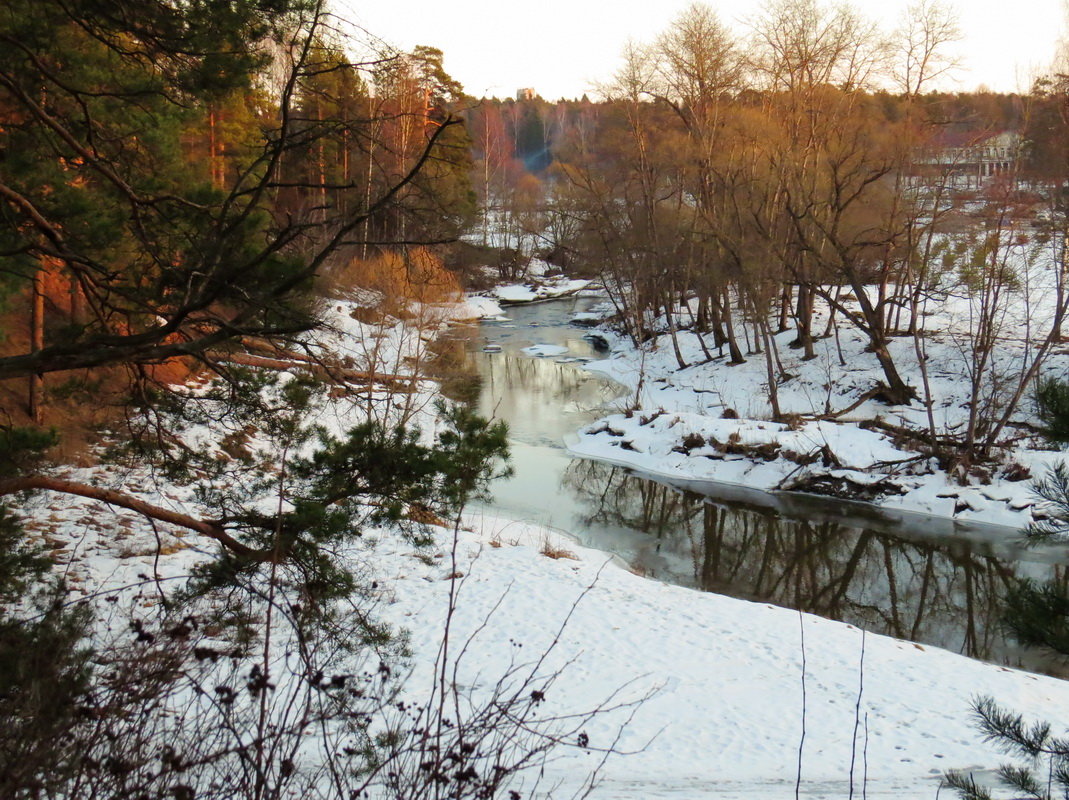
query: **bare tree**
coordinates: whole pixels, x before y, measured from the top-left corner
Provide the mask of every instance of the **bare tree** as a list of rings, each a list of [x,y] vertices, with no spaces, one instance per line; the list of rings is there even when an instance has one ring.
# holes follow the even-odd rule
[[[909,6],[899,27],[892,36],[893,56],[892,78],[897,89],[911,101],[916,101],[932,82],[950,74],[959,67],[958,61],[947,53],[947,45],[960,39],[961,34],[957,19],[951,8],[939,0],[920,0]]]

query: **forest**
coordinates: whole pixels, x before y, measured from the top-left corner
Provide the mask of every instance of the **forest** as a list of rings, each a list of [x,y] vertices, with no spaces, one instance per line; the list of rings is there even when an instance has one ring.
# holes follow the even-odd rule
[[[601,303],[586,321],[612,354],[588,370],[612,378],[621,407],[580,430],[566,481],[634,528],[650,529],[655,511],[672,522],[666,537],[702,537],[696,586],[713,593],[751,568],[718,560],[759,523],[661,485],[634,513],[596,462],[928,513],[1017,525],[1046,540],[1069,529],[1069,468],[1060,462],[1069,427],[1066,336],[1069,149],[1069,78],[1055,67],[1025,94],[945,91],[958,24],[943,4],[919,2],[892,32],[880,29],[853,6],[777,0],[755,15],[745,36],[696,3],[648,41],[626,44],[620,70],[580,99],[472,98],[446,68],[448,54],[429,43],[404,52],[375,39],[321,0],[9,0],[0,12],[0,797],[21,798],[509,798],[584,796],[713,796],[696,750],[681,765],[642,715],[690,708],[670,664],[628,674],[589,666],[581,653],[612,654],[603,620],[623,612],[628,646],[654,654],[658,634],[686,635],[687,618],[664,617],[661,632],[643,626],[690,605],[686,590],[646,581],[532,521],[479,517],[511,474],[509,426],[475,403],[487,384],[454,334],[479,322],[507,324],[505,286],[542,300],[556,281]],[[938,561],[968,562],[969,656],[1001,651],[997,563],[923,548],[922,596],[897,596],[891,563],[922,557],[890,541],[824,522],[805,527],[807,576],[759,572],[753,582],[774,599],[807,594],[794,611],[740,609],[703,594],[693,614],[729,640],[737,619],[761,629],[723,671],[758,666],[765,647],[800,656],[802,702],[797,774],[767,796],[798,796],[807,726],[807,643],[835,661],[814,697],[861,677],[846,726],[830,724],[812,769],[852,796],[870,741],[862,704],[866,646],[897,664],[893,639],[853,649],[854,626],[808,616],[846,605],[866,630],[880,617],[848,582],[888,566],[894,635],[908,640],[903,608],[931,628],[958,614],[958,589],[931,576]],[[1069,785],[1069,742],[979,696],[1015,691],[1010,679],[914,646],[907,673],[918,702],[936,701],[955,671],[989,741],[1048,764],[1048,783],[1012,765],[1000,777],[1029,796],[1048,797]],[[1064,587],[1023,580],[1011,590],[1007,619],[1021,644],[1066,654]],[[945,727],[947,783],[970,799],[992,795],[963,770],[980,741],[964,706]],[[873,759],[933,745],[891,733],[915,712],[904,706],[873,727]],[[857,548],[837,591],[826,587],[824,549]],[[773,765],[781,754],[739,758],[729,740],[712,766]],[[777,523],[762,558],[790,562],[788,526]],[[1028,719],[1069,694],[1046,677]],[[719,724],[706,719],[699,733],[669,733],[699,745]],[[704,642],[678,661],[699,676]],[[909,773],[907,794],[939,786]]]

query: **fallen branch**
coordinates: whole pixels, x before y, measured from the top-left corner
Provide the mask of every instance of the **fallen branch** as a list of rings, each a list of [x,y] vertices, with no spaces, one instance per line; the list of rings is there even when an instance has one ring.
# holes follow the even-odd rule
[[[874,502],[888,495],[904,495],[907,490],[887,477],[871,483],[856,481],[845,475],[814,474],[800,478],[792,483],[782,485],[782,490],[865,502]]]
[[[134,497],[109,489],[47,476],[36,475],[0,481],[0,497],[23,491],[42,490],[80,496],[100,501],[136,512],[148,518],[168,523],[197,532],[218,542],[229,551],[241,557],[258,560],[265,560],[271,556],[268,552],[251,548],[229,535],[220,523],[209,520],[204,520],[152,504]]]
[[[860,396],[858,400],[851,405],[841,410],[813,417],[814,420],[834,420],[851,412],[878,395],[883,391],[883,387],[876,387],[864,393]]]
[[[936,437],[934,441],[929,433],[918,429],[894,425],[878,419],[859,421],[858,428],[866,430],[878,430],[926,444],[930,447],[942,448],[949,447],[955,449],[961,449],[961,442],[948,437]]]
[[[268,354],[286,360],[318,364],[322,362],[314,356],[288,349],[268,340],[249,336],[245,336],[239,340],[241,345],[252,353]]]
[[[393,391],[410,393],[416,391],[413,387],[414,377],[395,374],[358,371],[334,366],[305,357],[299,360],[281,359],[243,353],[211,353],[210,357],[216,361],[279,371],[302,370],[331,383],[341,385],[349,383],[364,385],[376,383],[385,386]]]
[[[872,463],[868,468],[870,470],[881,470],[901,467],[913,463],[918,463],[927,460],[932,457],[930,453],[921,453],[916,455],[902,459],[877,461]]]

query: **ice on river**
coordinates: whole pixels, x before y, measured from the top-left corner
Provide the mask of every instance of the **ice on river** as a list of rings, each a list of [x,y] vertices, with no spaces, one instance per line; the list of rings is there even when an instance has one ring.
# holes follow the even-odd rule
[[[566,355],[569,351],[569,347],[550,344],[537,344],[529,347],[523,348],[522,352],[527,355],[537,357],[548,357]]]

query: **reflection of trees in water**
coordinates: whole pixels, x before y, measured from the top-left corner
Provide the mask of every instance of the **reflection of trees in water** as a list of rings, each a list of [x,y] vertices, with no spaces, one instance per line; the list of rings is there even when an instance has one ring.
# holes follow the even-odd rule
[[[522,392],[566,398],[591,383],[588,376],[569,364],[559,363],[552,359],[501,354],[490,355],[473,353],[473,358],[485,360],[481,371],[489,385],[501,392]]]
[[[484,391],[481,399],[483,412],[511,422],[526,422],[535,418],[555,419],[561,416],[563,410],[596,408],[615,396],[612,387],[569,364],[547,359],[513,356],[506,354],[474,354],[474,358],[482,360],[479,370],[484,384]],[[554,432],[556,426],[548,422],[544,432]]]
[[[478,364],[471,356],[469,351],[476,336],[476,328],[457,328],[450,332],[449,336],[441,337],[432,342],[430,347],[435,356],[429,365],[428,376],[438,380],[441,394],[448,399],[470,405],[477,403],[482,390],[482,378],[478,370]]]
[[[574,364],[558,363],[553,357],[541,358],[500,353],[483,353],[476,349],[483,340],[479,328],[456,328],[431,344],[435,357],[430,366],[429,374],[443,383],[442,393],[451,399],[472,402],[478,400],[485,384],[486,388],[485,403],[492,403],[506,397],[507,402],[525,405],[542,402],[548,397],[559,403],[588,399],[591,406],[611,399],[616,395],[611,385],[580,370]]]
[[[692,561],[696,585],[705,590],[800,609],[901,638],[935,644],[978,658],[1016,661],[1022,655],[1005,642],[1000,623],[1002,598],[1018,567],[977,551],[960,538],[942,543],[904,539],[878,531],[833,522],[786,519],[771,510],[713,501],[631,475],[620,469],[594,462],[574,461],[563,481],[587,508],[587,524],[622,526],[643,531],[659,539],[659,549],[672,551]],[[1064,569],[1051,570],[1064,580]]]
[[[582,392],[591,392],[604,382],[597,381],[571,364],[559,363],[553,358],[541,358],[500,353],[485,353],[477,350],[482,339],[478,328],[458,328],[433,343],[432,348],[436,357],[431,365],[430,375],[453,384],[465,383],[474,388],[471,398],[476,399],[484,384],[491,399],[506,396],[522,401],[551,397],[565,401]],[[610,389],[600,393],[612,398]],[[472,392],[471,388],[461,389],[466,395]]]

